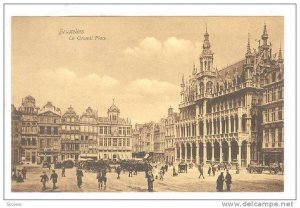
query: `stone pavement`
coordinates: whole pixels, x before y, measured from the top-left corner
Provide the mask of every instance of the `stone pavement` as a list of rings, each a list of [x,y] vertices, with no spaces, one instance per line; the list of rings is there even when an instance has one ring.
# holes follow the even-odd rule
[[[59,176],[57,186],[59,187],[53,191],[58,192],[97,192],[101,191],[108,192],[147,192],[147,182],[144,172],[138,172],[138,175],[133,175],[133,177],[128,177],[128,173],[121,173],[121,177],[118,181],[116,172],[107,173],[107,184],[106,189],[98,190],[98,186],[96,177],[96,173],[84,172],[83,183],[81,188],[78,188],[76,182],[76,173],[75,168],[71,169],[66,169],[66,177],[61,177],[61,169],[55,169]],[[154,182],[154,192],[216,192],[216,180],[220,172],[216,172],[216,176],[207,176],[207,168],[204,169],[206,175],[205,179],[199,179],[198,171],[196,168],[188,169],[188,173],[181,173],[175,177],[172,176],[172,168],[168,168],[170,170],[166,173],[163,181],[156,179]],[[284,175],[276,175],[264,173],[262,174],[248,174],[245,169],[242,169],[240,174],[235,174],[235,170],[230,171],[233,180],[232,187],[232,192],[280,192],[284,191]],[[12,180],[12,192],[42,192],[42,185],[40,181],[40,176],[44,170],[50,179],[51,171],[40,166],[27,166],[27,178],[24,183],[17,183]],[[46,192],[52,192],[52,183],[50,180],[47,184]]]

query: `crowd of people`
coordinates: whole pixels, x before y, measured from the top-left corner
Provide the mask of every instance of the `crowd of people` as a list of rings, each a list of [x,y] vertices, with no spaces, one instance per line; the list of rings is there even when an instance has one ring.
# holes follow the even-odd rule
[[[186,164],[180,163],[177,165],[169,163],[152,163],[145,161],[142,168],[145,173],[145,176],[149,193],[154,191],[154,180],[164,181],[164,177],[166,173],[171,166],[172,169],[171,176],[175,177],[179,175],[179,172],[183,174],[188,172],[188,168],[193,168],[193,166]],[[221,172],[217,178],[216,183],[216,191],[221,192],[225,191],[223,187],[225,182],[226,187],[226,191],[231,191],[232,177],[229,171],[230,167],[226,166],[227,165],[222,166],[213,164],[205,165],[205,167],[203,163],[198,165],[199,179],[212,176],[212,177],[216,176],[216,172]],[[128,162],[122,165],[118,165],[113,169],[116,173],[116,179],[120,180],[122,171],[124,173],[128,172],[128,177],[132,177],[138,174],[140,167],[138,167],[137,163],[132,163]],[[50,179],[44,170],[40,176],[40,181],[42,184],[42,191],[45,191],[47,188],[47,182],[50,181],[52,182],[52,190],[57,189],[58,175],[54,169],[51,173]],[[96,174],[96,178],[99,190],[105,190],[106,188],[108,178],[107,177],[107,171],[111,171],[111,169],[108,170],[107,167],[98,167]],[[24,166],[21,170],[14,167],[12,169],[12,180],[16,180],[16,182],[25,182],[27,170]],[[80,190],[83,182],[83,167],[76,167],[75,173],[77,182],[77,186]],[[62,166],[61,171],[61,177],[66,177],[66,168]],[[207,172],[207,174],[204,172],[204,166]],[[224,172],[227,174],[224,177]]]

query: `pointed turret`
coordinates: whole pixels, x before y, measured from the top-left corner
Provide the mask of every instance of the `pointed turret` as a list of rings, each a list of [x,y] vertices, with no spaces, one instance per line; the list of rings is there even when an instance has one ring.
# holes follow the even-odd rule
[[[207,27],[206,25],[206,30],[204,35],[203,48],[202,52],[199,59],[200,59],[200,72],[205,71],[212,71],[213,69],[213,54],[210,48],[212,48],[211,47],[209,39],[209,33],[207,31]]]
[[[278,57],[278,62],[281,63],[283,62],[283,58],[282,53],[281,45],[280,45]]]
[[[248,39],[247,48],[246,57],[252,55],[250,46],[250,42],[249,33],[248,34]]]
[[[261,37],[263,41],[263,45],[267,45],[267,40],[268,38],[267,27],[265,23],[264,26],[263,33]]]

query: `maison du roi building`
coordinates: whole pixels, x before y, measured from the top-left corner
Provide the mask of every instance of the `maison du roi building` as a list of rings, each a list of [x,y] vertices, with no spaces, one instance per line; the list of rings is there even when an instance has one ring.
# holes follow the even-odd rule
[[[249,41],[245,46],[245,58],[229,66],[219,70],[214,67],[214,54],[212,50],[207,29],[204,35],[203,49],[200,55],[198,67],[194,66],[192,73],[188,78],[182,78],[179,109],[179,116],[174,126],[174,139],[170,140],[167,148],[169,152],[173,149],[173,155],[169,154],[168,161],[174,161],[195,162],[195,163],[215,161],[220,162],[232,162],[245,166],[252,162],[267,164],[277,162],[282,163],[284,159],[284,93],[284,62],[281,49],[275,54],[273,52],[266,25],[264,25],[257,49],[252,50]]]
[[[131,134],[132,128],[131,123],[128,119],[120,118],[120,109],[113,103],[107,112],[107,116],[103,117],[98,117],[97,112],[89,107],[86,110],[80,117],[71,106],[62,114],[60,109],[56,107],[50,102],[47,103],[41,108],[36,107],[35,100],[32,96],[28,96],[22,99],[22,104],[18,109],[12,104],[12,129],[11,133],[12,143],[12,163],[22,162],[29,163],[40,163],[44,161],[51,162],[67,160],[68,159],[75,160],[83,158],[100,159],[129,159],[132,157],[131,146]]]

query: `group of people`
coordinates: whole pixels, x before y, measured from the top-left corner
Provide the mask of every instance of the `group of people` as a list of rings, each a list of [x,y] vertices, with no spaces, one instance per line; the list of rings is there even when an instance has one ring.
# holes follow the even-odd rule
[[[225,178],[223,172],[221,172],[219,176],[218,176],[216,189],[217,189],[218,192],[223,192],[223,186],[225,181],[226,186],[226,190],[229,191],[231,191],[232,177],[230,173],[229,174],[229,170],[226,171],[226,175]]]
[[[223,185],[225,181],[227,191],[231,191],[232,177],[227,166],[225,164],[224,166],[224,170],[226,170],[226,174],[225,178],[223,172],[221,172],[217,179],[217,184],[216,188],[218,192],[223,192]],[[211,176],[211,172],[214,177],[216,172],[217,171],[221,171],[221,167],[219,164],[217,167],[213,164],[210,164],[208,168],[208,176]],[[198,168],[199,172],[199,180],[202,176],[203,179],[205,179],[204,174],[204,170],[203,168],[204,164],[202,163],[203,164],[199,164]]]
[[[17,169],[16,166],[13,166],[12,171],[11,178],[12,180],[17,182],[18,183],[24,182],[25,178],[26,179],[27,170],[24,166],[22,169]]]

